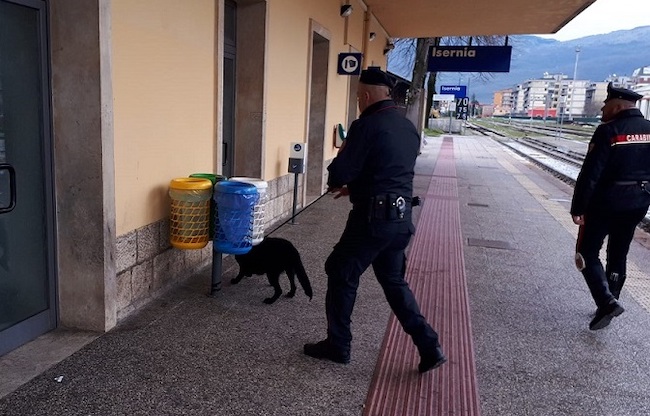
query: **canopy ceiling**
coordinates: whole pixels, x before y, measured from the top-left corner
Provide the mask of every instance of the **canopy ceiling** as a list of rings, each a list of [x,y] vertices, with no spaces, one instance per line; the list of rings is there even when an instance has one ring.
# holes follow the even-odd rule
[[[596,0],[362,0],[391,37],[405,38],[479,35],[542,34],[555,33]]]

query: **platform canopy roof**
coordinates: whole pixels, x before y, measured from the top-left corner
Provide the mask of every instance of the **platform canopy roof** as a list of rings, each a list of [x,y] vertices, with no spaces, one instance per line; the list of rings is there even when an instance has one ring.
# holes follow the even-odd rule
[[[408,38],[454,36],[533,34],[550,34],[556,32],[590,5],[597,0],[363,0],[363,2],[391,37]]]

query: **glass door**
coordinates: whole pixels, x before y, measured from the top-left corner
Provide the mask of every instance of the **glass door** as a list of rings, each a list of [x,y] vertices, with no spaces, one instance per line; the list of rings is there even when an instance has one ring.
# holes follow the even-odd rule
[[[47,35],[45,2],[36,0],[0,0],[0,355],[5,353],[54,328],[56,324],[55,286],[54,281],[53,196],[52,161],[50,131],[49,92],[47,64]]]

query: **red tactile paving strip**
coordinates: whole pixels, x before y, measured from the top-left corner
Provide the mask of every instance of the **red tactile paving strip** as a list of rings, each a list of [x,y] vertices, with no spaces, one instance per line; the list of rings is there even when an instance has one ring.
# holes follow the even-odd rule
[[[406,278],[418,301],[422,312],[438,333],[443,350],[448,358],[447,364],[421,375],[417,371],[419,356],[409,336],[404,332],[395,317],[391,315],[364,408],[363,416],[422,415],[458,415],[471,416],[480,415],[480,408],[469,311],[469,303],[465,275],[453,138],[445,137],[442,144],[433,174],[432,180],[422,206],[416,233],[413,239],[407,264]]]

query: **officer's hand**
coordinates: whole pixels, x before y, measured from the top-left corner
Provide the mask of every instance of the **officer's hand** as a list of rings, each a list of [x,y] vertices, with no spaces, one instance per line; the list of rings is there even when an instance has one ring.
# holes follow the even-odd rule
[[[341,152],[344,148],[347,142],[348,141],[344,140],[338,150],[337,155],[341,153]]]
[[[347,187],[343,187],[339,188],[331,188],[327,191],[331,193],[336,193],[336,196],[335,194],[334,199],[337,199],[343,196],[349,196],[349,191]]]
[[[572,217],[574,224],[579,225],[584,225],[584,217],[583,215],[580,215],[576,216],[572,216]]]

